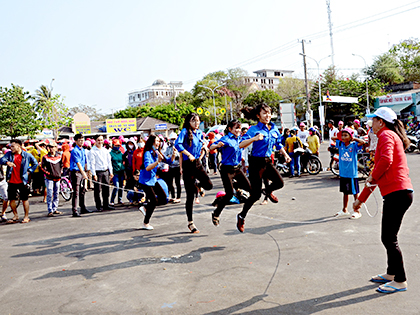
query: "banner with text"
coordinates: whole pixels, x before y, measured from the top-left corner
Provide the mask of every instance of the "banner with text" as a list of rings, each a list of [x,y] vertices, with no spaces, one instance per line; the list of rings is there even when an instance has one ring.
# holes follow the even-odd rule
[[[86,134],[90,134],[91,132],[91,127],[90,122],[78,121],[74,123],[76,124],[75,125],[76,133]]]
[[[137,127],[136,118],[128,118],[126,119],[107,119],[106,121],[106,125],[107,133],[118,133],[131,132],[135,132],[137,131]]]

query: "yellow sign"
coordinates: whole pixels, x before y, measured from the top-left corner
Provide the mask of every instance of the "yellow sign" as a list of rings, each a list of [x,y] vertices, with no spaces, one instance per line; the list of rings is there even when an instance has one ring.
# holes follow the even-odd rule
[[[226,113],[226,109],[225,108],[221,108],[220,111],[221,114],[225,114]]]
[[[75,127],[76,133],[86,134],[90,134],[91,132],[91,126],[89,122],[82,121],[79,121],[75,122]]]
[[[137,127],[136,118],[125,118],[121,119],[107,119],[106,122],[106,127],[107,133],[118,133],[133,132],[137,131]]]
[[[197,112],[199,115],[203,114],[203,109],[201,108],[197,108]]]
[[[210,116],[210,112],[208,111],[206,111],[205,114],[205,116]]]

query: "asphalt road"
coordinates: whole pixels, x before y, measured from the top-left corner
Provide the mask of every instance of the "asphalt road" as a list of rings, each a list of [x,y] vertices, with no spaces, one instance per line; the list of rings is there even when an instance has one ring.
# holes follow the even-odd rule
[[[285,187],[275,193],[279,200],[278,204],[254,205],[246,220],[245,233],[241,234],[236,229],[236,215],[242,206],[234,205],[227,207],[222,214],[220,227],[214,227],[211,222],[212,201],[222,186],[219,176],[211,176],[215,187],[194,208],[195,223],[202,233],[194,235],[188,233],[184,204],[170,205],[157,208],[151,221],[156,230],[150,231],[139,230],[143,217],[136,208],[120,207],[112,211],[84,215],[80,218],[71,218],[70,202],[60,204],[60,209],[66,214],[52,218],[46,217],[47,211],[40,197],[31,198],[30,224],[1,225],[0,282],[0,314],[386,314],[420,314],[420,278],[419,269],[420,257],[418,200],[416,199],[404,219],[399,238],[405,261],[409,287],[407,291],[390,295],[375,292],[376,285],[368,281],[372,275],[384,272],[386,267],[385,251],[380,241],[381,198],[377,190],[366,205],[371,213],[380,213],[371,219],[364,210],[360,220],[336,219],[331,217],[342,207],[342,196],[338,191],[338,180],[328,171],[315,176],[304,175],[300,178],[285,178]],[[415,191],[420,183],[420,153],[408,154],[408,160]],[[87,204],[94,211],[93,192],[88,192]],[[323,144],[322,161],[327,167],[329,156]]]

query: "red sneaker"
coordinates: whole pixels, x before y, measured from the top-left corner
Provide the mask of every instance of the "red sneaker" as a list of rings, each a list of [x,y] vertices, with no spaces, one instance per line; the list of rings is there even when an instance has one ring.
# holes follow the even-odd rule
[[[244,227],[245,221],[238,213],[237,218],[237,227],[238,231],[242,233],[244,232]]]
[[[266,193],[268,192],[264,189],[263,188],[262,193],[265,195],[269,198],[271,202],[276,203],[278,203],[278,199],[272,192],[269,194]]]

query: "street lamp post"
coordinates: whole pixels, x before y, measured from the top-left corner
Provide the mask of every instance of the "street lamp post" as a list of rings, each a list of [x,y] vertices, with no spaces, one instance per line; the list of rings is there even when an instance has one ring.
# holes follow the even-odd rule
[[[321,85],[320,67],[319,65],[321,61],[327,58],[331,57],[331,55],[327,56],[323,58],[318,61],[313,58],[306,55],[306,57],[316,62],[318,71],[318,78],[319,96],[319,105],[321,109],[323,108],[322,105]],[[324,141],[324,129],[323,127],[324,125],[321,120],[322,138]],[[324,118],[325,120],[325,115]],[[320,117],[321,119],[321,116]]]
[[[202,85],[198,85],[198,86],[208,89],[212,92],[213,101],[214,109],[215,125],[217,125],[216,107],[215,102],[214,91],[218,88],[226,84],[224,83],[222,84],[221,84],[212,89],[206,86]]]
[[[369,98],[368,87],[368,77],[366,77],[366,88],[367,104],[366,113],[369,114],[370,114]],[[365,60],[365,58],[360,55],[354,54],[354,53],[351,55],[356,56],[362,58],[365,64],[365,69],[367,69],[367,64]]]

